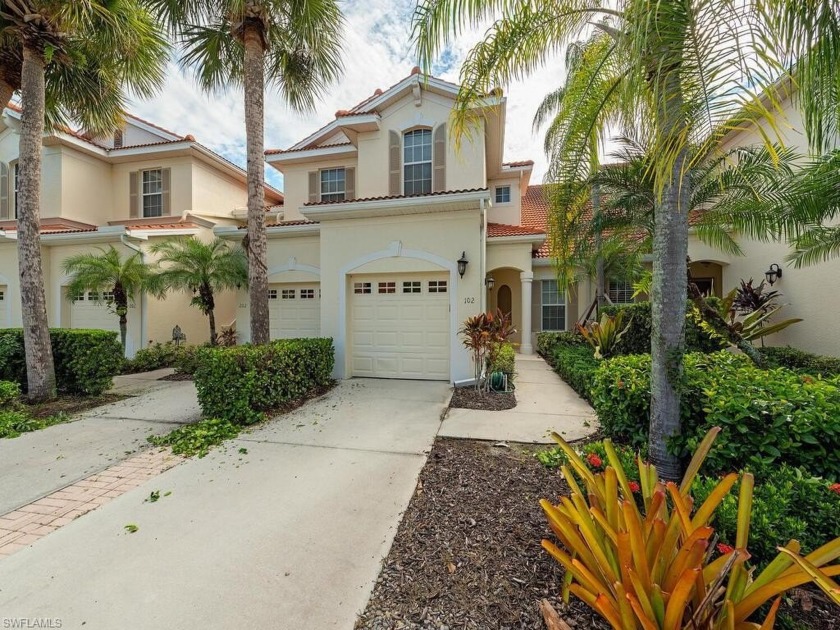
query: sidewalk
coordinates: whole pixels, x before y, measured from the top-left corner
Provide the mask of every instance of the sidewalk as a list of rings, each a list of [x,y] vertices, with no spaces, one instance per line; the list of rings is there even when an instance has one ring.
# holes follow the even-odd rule
[[[592,407],[559,378],[541,357],[534,355],[516,355],[516,389],[517,407],[504,411],[488,411],[451,408],[438,434],[442,437],[450,437],[485,440],[533,443],[551,443],[550,432],[555,431],[569,441],[581,439],[596,432],[598,426],[596,416]]]

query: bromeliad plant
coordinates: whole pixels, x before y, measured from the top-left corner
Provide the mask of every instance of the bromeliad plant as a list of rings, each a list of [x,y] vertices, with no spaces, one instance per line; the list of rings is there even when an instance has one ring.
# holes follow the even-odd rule
[[[623,325],[624,311],[619,311],[616,315],[612,316],[606,314],[602,315],[600,322],[590,322],[585,326],[578,324],[577,329],[587,342],[593,347],[596,359],[608,358],[615,350],[616,346],[628,328],[630,323]]]
[[[655,467],[638,458],[641,498],[639,505],[610,440],[604,442],[608,464],[604,472],[593,473],[571,446],[556,434],[552,434],[569,461],[560,468],[572,492],[556,505],[544,500],[540,501],[552,528],[563,548],[546,539],[541,544],[566,570],[563,593],[566,602],[571,592],[597,611],[616,630],[683,630],[772,629],[782,596],[787,590],[813,582],[840,606],[840,588],[830,577],[840,575],[840,564],[828,565],[840,556],[840,537],[801,558],[799,543],[792,539],[756,578],[747,566],[753,478],[748,472],[743,475],[740,486],[735,549],[716,544],[715,529],[709,525],[719,505],[739,479],[735,473],[723,477],[701,506],[695,506],[689,490],[720,428],[713,428],[696,450],[680,485],[660,482]],[[773,602],[762,624],[747,621],[769,600]]]

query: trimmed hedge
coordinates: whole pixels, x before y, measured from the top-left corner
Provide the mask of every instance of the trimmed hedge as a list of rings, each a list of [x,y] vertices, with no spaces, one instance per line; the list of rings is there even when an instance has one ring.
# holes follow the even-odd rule
[[[724,473],[746,467],[761,477],[772,467],[784,463],[806,469],[812,474],[838,481],[840,473],[840,377],[822,380],[781,368],[765,371],[752,366],[745,357],[725,352],[686,355],[681,408],[682,434],[671,441],[670,447],[675,454],[685,457],[692,453],[711,427],[719,426],[723,429],[703,467],[706,472]],[[650,355],[636,355],[616,358],[603,362],[596,373],[592,389],[594,406],[605,434],[641,447],[647,440],[650,400]]]
[[[194,376],[199,402],[205,416],[225,420],[242,425],[252,424],[263,420],[266,413],[278,409],[287,403],[305,398],[331,382],[335,358],[332,340],[327,338],[277,340],[266,345],[212,348],[208,347],[200,348],[197,353],[197,367]]]
[[[537,352],[545,358],[549,358],[558,344],[575,345],[586,344],[581,336],[574,332],[541,332],[537,334]]]
[[[616,354],[623,355],[649,354],[651,350],[651,336],[652,326],[651,303],[646,301],[627,305],[610,305],[602,307],[602,312],[612,316],[621,311],[626,312],[625,319],[628,323],[628,328],[617,345]],[[687,305],[686,324],[686,352],[696,352],[711,353],[722,349],[723,345],[721,341],[710,337],[699,325],[693,314],[694,304],[689,301]],[[719,298],[708,298],[707,301],[711,304],[719,303]]]
[[[593,349],[583,341],[581,337],[573,333],[565,332],[544,332],[538,334],[537,341],[538,351],[552,367],[557,374],[583,398],[591,402],[592,398],[590,390],[594,375],[601,361],[595,359]]]
[[[196,366],[196,360],[197,346],[178,346],[173,342],[169,341],[162,344],[156,343],[138,351],[133,358],[125,360],[122,369],[122,374],[129,374],[150,371],[165,368],[175,368],[177,373],[194,374]]]
[[[111,387],[115,375],[119,374],[124,361],[122,348],[117,333],[101,330],[73,329],[49,329],[58,390],[63,393],[93,396],[100,395]],[[2,329],[0,333],[0,380],[16,381],[25,392],[27,384],[23,333],[22,329]]]
[[[813,354],[805,351],[790,347],[768,347],[757,349],[766,358],[770,367],[781,367],[808,374],[828,376],[835,376],[840,375],[840,358]]]

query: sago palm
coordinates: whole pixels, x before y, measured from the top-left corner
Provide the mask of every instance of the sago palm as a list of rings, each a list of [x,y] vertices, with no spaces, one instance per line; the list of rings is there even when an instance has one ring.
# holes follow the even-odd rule
[[[224,241],[218,238],[208,244],[194,238],[186,239],[171,239],[154,245],[151,249],[152,253],[158,255],[158,267],[149,279],[148,286],[151,292],[162,298],[170,291],[188,292],[193,295],[191,304],[197,307],[208,317],[211,344],[216,345],[217,339],[215,319],[215,295],[221,291],[237,289],[248,284],[248,262],[241,247],[232,248]]]
[[[20,66],[20,95],[22,107],[19,162],[18,253],[29,396],[36,401],[55,395],[55,376],[48,329],[39,231],[40,223],[41,152],[46,118],[51,122],[72,121],[94,134],[110,132],[122,121],[124,100],[123,88],[127,88],[142,96],[149,95],[161,84],[168,48],[151,16],[138,0],[109,1],[102,0],[2,0],[4,58],[14,60],[19,52]],[[13,67],[7,80],[15,79]]]
[[[149,268],[143,261],[139,252],[123,258],[114,246],[110,246],[107,250],[99,249],[99,253],[82,253],[65,259],[62,264],[62,271],[71,277],[67,287],[68,298],[89,291],[97,293],[113,293],[113,299],[108,305],[119,319],[121,341],[124,352],[126,347],[128,309],[139,292],[145,291],[149,276]]]
[[[593,30],[602,32],[606,45],[592,81],[609,85],[602,98],[591,98],[585,83],[568,98],[568,120],[558,137],[558,155],[564,155],[565,166],[552,173],[560,186],[573,184],[588,159],[591,132],[600,124],[607,101],[612,102],[608,124],[627,132],[644,123],[653,160],[650,167],[655,195],[652,300],[652,348],[650,454],[665,478],[678,479],[681,463],[667,448],[668,437],[680,433],[680,387],[685,339],[686,279],[691,183],[687,176],[697,155],[706,156],[727,132],[757,119],[768,121],[772,131],[777,98],[758,98],[782,67],[771,53],[760,46],[774,31],[752,3],[735,0],[617,0],[609,4],[598,0],[549,0],[542,2],[423,0],[415,13],[415,32],[421,61],[427,66],[464,29],[495,19],[485,38],[470,51],[461,71],[461,86],[454,115],[454,130],[463,130],[491,89],[526,75]]]
[[[208,91],[224,89],[232,85],[244,87],[248,191],[248,229],[244,243],[249,262],[251,337],[253,343],[269,342],[267,243],[265,231],[264,168],[264,100],[266,84],[276,87],[284,101],[296,110],[310,109],[315,101],[340,74],[342,68],[340,53],[343,19],[336,0],[148,0],[176,35],[184,50],[181,63],[194,70],[201,86]]]

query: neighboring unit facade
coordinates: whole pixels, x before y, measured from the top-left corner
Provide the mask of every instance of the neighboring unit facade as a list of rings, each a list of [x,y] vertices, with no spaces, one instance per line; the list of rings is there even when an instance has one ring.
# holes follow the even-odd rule
[[[459,381],[471,378],[473,367],[458,332],[467,317],[497,306],[512,314],[521,353],[533,353],[535,331],[545,328],[563,330],[576,318],[576,308],[558,289],[544,249],[547,212],[538,187],[528,191],[533,162],[503,163],[506,99],[498,92],[490,94],[474,112],[468,132],[456,140],[449,125],[458,86],[421,74],[417,68],[406,79],[349,110],[337,112],[335,119],[287,150],[268,150],[266,160],[285,175],[283,220],[268,229],[272,337],[319,335],[333,337],[336,348],[336,377],[355,376]],[[247,341],[248,305],[243,291],[237,318],[240,332]],[[242,237],[240,229],[219,226],[214,232],[233,241]]]
[[[70,256],[114,245],[125,257],[139,251],[149,263],[154,258],[148,251],[153,244],[171,237],[212,239],[215,225],[241,225],[248,197],[244,171],[197,143],[192,136],[180,136],[129,115],[123,128],[109,138],[92,138],[65,128],[44,136],[41,217],[42,254],[49,323],[52,327],[97,328],[118,331],[118,319],[107,305],[108,296],[90,294],[69,296],[66,289],[69,279],[61,271],[62,262]],[[19,109],[10,104],[0,120],[0,328],[21,326],[18,263],[16,242],[17,180],[20,116]],[[150,296],[136,296],[129,311],[127,349],[129,357],[151,342],[171,340],[174,326],[179,325],[190,343],[204,343],[210,338],[206,317],[189,303],[192,296],[175,293],[160,301]],[[236,298],[232,292],[217,298],[217,321],[224,325],[234,323]],[[282,194],[269,188],[266,193],[268,203],[282,204]]]

